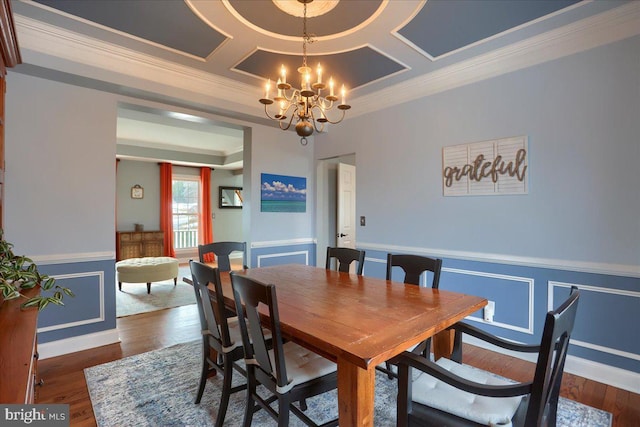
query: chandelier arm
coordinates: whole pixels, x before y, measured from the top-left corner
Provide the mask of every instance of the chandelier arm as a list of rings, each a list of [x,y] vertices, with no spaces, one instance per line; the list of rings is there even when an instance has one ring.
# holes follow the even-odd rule
[[[299,98],[299,92],[301,92],[297,89],[293,89],[293,90],[290,96],[287,96],[286,90],[283,90],[283,96],[286,101],[290,103],[297,103],[297,99]]]
[[[266,104],[264,104],[265,113],[268,118],[272,120],[278,120],[278,119],[270,115],[268,109],[268,105]]]
[[[289,121],[288,123],[284,128],[282,124],[283,122],[283,120],[279,120],[278,123],[281,130],[288,130],[290,127],[292,123],[294,116],[294,114],[292,113],[289,119]]]
[[[325,118],[326,118],[328,123],[333,124],[337,124],[341,122],[344,119],[346,110],[342,110],[342,116],[337,121],[333,121],[329,119],[327,115],[325,113]]]
[[[296,114],[298,106],[297,103],[290,102],[287,106],[287,107],[283,109],[283,112],[286,116],[289,112],[290,109],[291,111],[291,116],[298,115]]]
[[[326,98],[322,97],[318,97],[316,104],[322,109],[325,111],[326,111],[330,110],[333,106],[333,101],[327,101]],[[328,106],[327,104],[328,102]]]

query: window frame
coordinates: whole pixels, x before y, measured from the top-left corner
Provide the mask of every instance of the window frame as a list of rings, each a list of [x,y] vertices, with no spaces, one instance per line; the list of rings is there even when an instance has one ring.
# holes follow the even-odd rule
[[[172,220],[174,237],[173,241],[174,251],[179,252],[192,252],[197,249],[199,242],[199,235],[201,231],[201,224],[202,208],[201,204],[202,200],[202,185],[198,176],[194,176],[174,173],[172,177]],[[197,186],[197,194],[195,198],[197,209],[196,213],[176,213],[176,204],[173,192],[173,187],[176,181],[195,183]],[[178,239],[176,237],[181,230],[175,227],[176,221],[176,216],[191,217],[195,217],[195,222],[196,226],[195,231],[195,238],[191,239],[194,246],[182,247],[177,247]],[[194,222],[188,220],[186,224],[193,224]],[[194,231],[191,228],[184,231]]]

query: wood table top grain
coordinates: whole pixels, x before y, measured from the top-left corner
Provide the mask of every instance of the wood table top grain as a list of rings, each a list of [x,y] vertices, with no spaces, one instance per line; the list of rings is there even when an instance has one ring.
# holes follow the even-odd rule
[[[397,355],[416,344],[440,332],[486,305],[486,299],[480,297],[442,290],[427,288],[304,265],[296,264],[254,268],[234,272],[268,284],[275,284],[282,331],[291,340],[323,355],[338,364],[338,401],[341,426],[373,426],[373,405],[375,381],[375,366]],[[233,308],[233,295],[229,273],[221,273],[222,288],[226,304]]]

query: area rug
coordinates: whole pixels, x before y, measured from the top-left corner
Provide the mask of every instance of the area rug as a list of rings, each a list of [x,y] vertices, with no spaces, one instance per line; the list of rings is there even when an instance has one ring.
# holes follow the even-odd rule
[[[221,375],[208,379],[201,404],[193,404],[200,374],[201,342],[195,341],[145,353],[89,368],[84,371],[97,425],[106,427],[115,426],[214,426],[221,387]],[[611,427],[612,414],[576,402],[560,398],[557,427]],[[375,427],[396,426],[395,412],[397,388],[395,380],[389,380],[386,375],[376,372]],[[337,418],[337,395],[334,391],[307,400],[308,409],[305,413],[318,423]],[[224,426],[242,426],[245,391],[232,394]],[[254,415],[253,426],[275,425],[274,421],[262,410]],[[290,425],[295,427],[305,425],[292,414]],[[244,378],[234,372],[234,384],[240,384]]]
[[[173,279],[151,283],[151,293],[147,295],[147,288],[146,283],[122,283],[122,291],[119,291],[116,284],[116,313],[117,317],[121,317],[175,307],[191,304],[195,304],[195,295],[192,286],[182,281],[182,277],[190,277],[190,271],[188,266],[180,266],[177,284],[175,287]]]

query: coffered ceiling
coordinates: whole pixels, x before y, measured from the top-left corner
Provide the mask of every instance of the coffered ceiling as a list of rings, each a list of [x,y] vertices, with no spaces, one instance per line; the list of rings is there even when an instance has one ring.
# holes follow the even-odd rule
[[[190,108],[259,123],[266,123],[262,105],[258,103],[266,79],[276,80],[282,64],[292,75],[301,63],[302,5],[291,0],[13,0],[12,4],[24,63],[16,71]],[[308,31],[315,40],[308,46],[309,66],[322,63],[325,79],[330,76],[348,89],[351,116],[355,116],[574,53],[640,33],[638,1],[538,0],[317,0],[309,5]],[[135,119],[122,118],[130,128]]]

